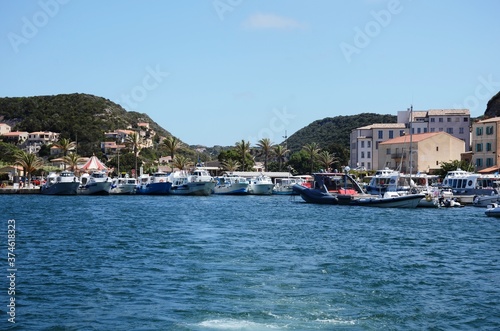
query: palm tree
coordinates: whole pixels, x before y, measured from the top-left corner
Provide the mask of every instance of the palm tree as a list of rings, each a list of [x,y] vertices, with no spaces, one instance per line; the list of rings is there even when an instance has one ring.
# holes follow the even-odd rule
[[[336,157],[333,155],[328,151],[322,151],[322,152],[318,154],[317,158],[320,164],[325,170],[325,171],[329,171],[328,170],[332,164],[336,161]]]
[[[169,136],[163,142],[170,154],[172,161],[174,158],[174,156],[177,149],[179,149],[180,145],[180,141],[175,137],[173,136]]]
[[[237,161],[232,159],[228,159],[224,161],[223,160],[222,165],[225,171],[235,171],[242,165]]]
[[[24,170],[25,176],[27,173],[28,184],[31,183],[31,177],[32,173],[43,166],[43,160],[34,154],[21,150],[15,153],[15,160],[16,158],[15,164],[21,166]]]
[[[63,161],[65,165],[65,169],[67,164],[68,165],[70,170],[76,173],[78,170],[78,163],[82,161],[82,158],[74,152],[72,152],[65,156],[64,155]]]
[[[278,161],[279,167],[279,171],[283,170],[282,169],[283,162],[285,162],[285,157],[289,150],[285,148],[285,147],[281,145],[276,145],[278,146],[275,146],[273,151]]]
[[[273,144],[269,138],[263,138],[258,141],[257,145],[260,149],[260,154],[265,156],[264,157],[264,171],[268,171],[267,170],[268,159],[273,150],[272,149]]]
[[[135,178],[137,178],[138,171],[137,167],[138,163],[137,164],[138,155],[141,149],[142,145],[142,140],[140,135],[136,132],[134,132],[127,136],[126,140],[126,144],[131,148],[134,154],[135,158]]]
[[[237,142],[236,145],[236,149],[242,160],[242,170],[245,171],[246,162],[246,158],[249,154],[250,150],[250,142],[246,141],[242,139],[241,142]]]
[[[181,170],[183,170],[189,165],[190,161],[190,159],[182,155],[177,155],[173,160],[173,167],[175,167]]]
[[[304,145],[302,149],[307,153],[310,159],[310,174],[314,173],[313,172],[314,162],[316,159],[320,150],[319,145],[315,142],[314,142]]]
[[[65,157],[67,156],[67,152],[75,149],[77,145],[76,142],[72,141],[69,139],[65,138],[61,138],[58,142],[54,144],[57,148],[61,149],[63,153],[64,158]],[[64,165],[64,169],[66,170],[66,162]]]

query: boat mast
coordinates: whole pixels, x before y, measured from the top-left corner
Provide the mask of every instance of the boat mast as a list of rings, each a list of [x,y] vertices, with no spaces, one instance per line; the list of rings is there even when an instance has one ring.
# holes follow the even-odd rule
[[[413,125],[412,127],[413,118],[412,114],[413,112],[413,108],[412,104],[409,110],[410,110],[410,121],[409,125],[410,135],[409,158],[409,167],[410,171],[409,173],[410,187],[411,185],[411,179],[413,162],[412,155],[412,145]]]

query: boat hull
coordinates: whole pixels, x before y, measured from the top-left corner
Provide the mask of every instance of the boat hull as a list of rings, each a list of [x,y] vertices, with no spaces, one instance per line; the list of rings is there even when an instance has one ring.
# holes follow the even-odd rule
[[[203,196],[207,196],[211,194],[215,186],[215,182],[191,182],[176,186],[172,186],[170,193],[174,195],[190,195]]]
[[[248,193],[254,195],[271,195],[272,193],[274,184],[250,184],[248,189]]]
[[[222,185],[218,185],[214,186],[213,193],[213,194],[228,195],[243,195],[248,194],[248,184],[242,183],[235,183],[228,186]]]
[[[137,187],[136,192],[136,194],[143,195],[166,195],[170,193],[171,189],[172,183],[168,182],[156,182],[158,183],[153,183],[143,184]]]
[[[79,182],[58,182],[60,183],[55,183],[49,186],[42,186],[40,190],[41,194],[52,195],[76,195],[79,186]]]
[[[79,186],[77,192],[78,194],[87,195],[107,195],[110,193],[111,187],[111,181],[108,181],[104,182],[95,182],[91,183],[81,186]]]
[[[298,184],[295,184],[292,189],[296,194],[300,195],[303,200],[308,203],[324,204],[328,204],[335,205],[339,204],[339,200],[336,196],[326,192],[321,191],[317,189],[313,189],[302,186]]]
[[[401,196],[384,198],[375,197],[359,198],[355,198],[351,199],[349,205],[358,206],[378,207],[383,208],[415,208],[418,206],[422,199],[426,199],[424,194],[410,194]]]

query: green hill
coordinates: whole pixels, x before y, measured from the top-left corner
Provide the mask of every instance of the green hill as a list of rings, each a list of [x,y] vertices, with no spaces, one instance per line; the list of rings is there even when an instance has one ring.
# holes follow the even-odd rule
[[[318,143],[322,149],[335,144],[340,145],[349,150],[349,146],[350,134],[353,129],[364,126],[376,123],[397,123],[397,116],[393,115],[382,115],[370,113],[361,113],[361,114],[349,116],[342,116],[330,117],[315,121],[291,135],[287,140],[287,147],[293,152],[299,151],[304,145],[313,142]]]
[[[117,129],[125,129],[129,126],[136,127],[138,122],[149,122],[152,129],[162,136],[167,136],[171,134],[153,121],[148,115],[135,112],[128,112],[119,105],[107,99],[91,95],[74,93],[76,94],[63,94],[51,96],[13,97],[0,98],[0,121],[5,122],[12,126],[13,130],[33,132],[38,131],[51,131],[61,133],[61,137],[65,137],[74,140],[78,140],[79,155],[90,155],[100,150],[100,143],[104,138],[103,133]]]

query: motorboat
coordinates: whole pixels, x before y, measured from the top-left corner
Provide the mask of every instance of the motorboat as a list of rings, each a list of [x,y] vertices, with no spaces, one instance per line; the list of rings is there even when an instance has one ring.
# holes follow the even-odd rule
[[[500,217],[500,205],[496,203],[491,203],[493,204],[488,205],[485,212],[486,215],[492,217]]]
[[[112,181],[105,171],[93,171],[90,173],[86,173],[81,175],[80,180],[80,185],[77,191],[78,194],[93,195],[106,195],[110,193]]]
[[[165,195],[170,193],[171,188],[172,184],[169,179],[169,175],[167,173],[159,171],[151,174],[144,174],[140,176],[138,184],[136,188],[136,194],[145,195]]]
[[[52,172],[47,176],[46,181],[41,187],[40,190],[41,194],[52,195],[76,195],[80,183],[78,179],[73,172],[65,170],[59,173]]]
[[[170,180],[172,183],[170,193],[176,195],[199,195],[206,196],[211,195],[216,184],[216,182],[212,176],[206,170],[196,169],[191,173],[183,170],[174,172],[170,176]]]
[[[253,195],[271,195],[273,192],[274,183],[272,181],[270,177],[262,174],[261,175],[254,177],[250,178],[249,180],[250,184],[249,185],[248,192]]]
[[[297,184],[292,187],[301,196],[304,201],[311,203],[339,205],[364,206],[394,208],[416,208],[421,199],[425,198],[425,194],[407,194],[401,195],[396,192],[386,192],[383,196],[366,194],[362,188],[353,177],[346,173],[318,173],[314,175],[314,186],[310,189]]]
[[[248,194],[248,189],[249,183],[247,179],[243,177],[236,176],[232,176],[224,175],[225,176],[215,177],[216,183],[212,193],[216,194],[237,195]]]
[[[296,184],[303,185],[303,180],[299,178],[289,177],[285,178],[275,178],[274,181],[274,186],[272,192],[272,194],[281,195],[287,195],[296,194],[298,193],[294,192],[293,187]]]
[[[137,184],[137,180],[126,175],[126,176],[121,177],[113,178],[111,187],[110,194],[135,194],[136,192]]]
[[[475,197],[480,196],[489,196],[499,194],[498,187],[498,183],[500,180],[500,176],[491,174],[482,174],[469,172],[459,169],[455,170],[449,171],[443,180],[442,185],[451,189],[455,198],[459,199],[461,203],[468,204],[473,204]]]
[[[494,193],[490,195],[478,195],[473,197],[473,206],[482,207],[486,207],[494,203],[500,203],[500,194],[496,194]]]

